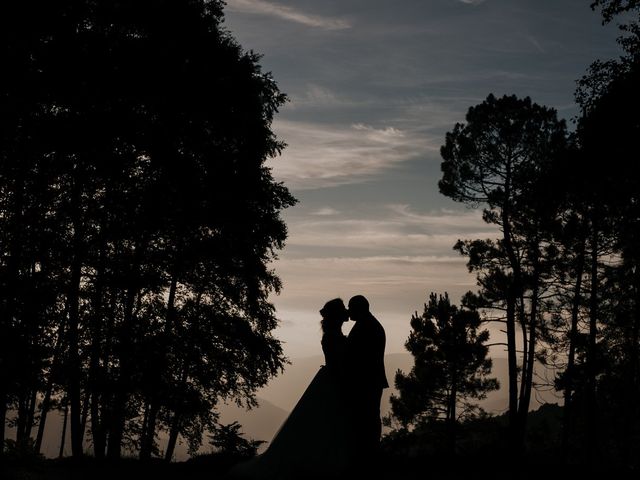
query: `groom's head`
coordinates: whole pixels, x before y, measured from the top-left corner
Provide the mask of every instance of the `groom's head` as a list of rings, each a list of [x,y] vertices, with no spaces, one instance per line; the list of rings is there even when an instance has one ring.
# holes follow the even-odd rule
[[[367,317],[369,314],[369,303],[365,297],[361,295],[356,295],[349,300],[348,306],[348,310],[349,316],[353,321],[357,321]]]

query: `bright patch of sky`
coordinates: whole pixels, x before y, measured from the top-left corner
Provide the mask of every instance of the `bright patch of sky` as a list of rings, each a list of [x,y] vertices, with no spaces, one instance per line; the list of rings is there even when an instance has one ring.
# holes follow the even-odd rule
[[[387,331],[387,353],[403,352],[412,312],[421,311],[430,291],[448,292],[456,304],[463,293],[475,287],[475,278],[467,272],[464,259],[451,249],[458,238],[496,238],[496,229],[481,222],[480,212],[466,209],[439,194],[440,162],[439,150],[447,131],[464,118],[467,108],[482,101],[489,94],[514,94],[557,109],[560,116],[568,120],[577,113],[573,98],[575,83],[593,60],[619,56],[615,26],[602,27],[599,15],[589,9],[590,0],[227,0],[226,26],[245,48],[263,54],[261,63],[290,98],[273,123],[277,136],[288,144],[282,156],[272,161],[274,176],[288,186],[301,203],[285,212],[290,236],[274,267],[284,282],[283,292],[273,299],[282,322],[276,334],[285,342],[285,353],[294,357],[320,354],[319,308],[330,298],[364,294]],[[501,334],[495,329],[492,341],[501,341]]]

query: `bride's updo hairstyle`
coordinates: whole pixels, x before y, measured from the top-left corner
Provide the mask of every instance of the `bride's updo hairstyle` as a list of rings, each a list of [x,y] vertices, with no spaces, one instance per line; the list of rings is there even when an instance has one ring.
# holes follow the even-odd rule
[[[320,311],[321,317],[322,315],[321,326],[324,334],[325,333],[333,331],[339,331],[342,324],[348,318],[346,313],[347,311],[342,299],[337,298],[327,302]]]

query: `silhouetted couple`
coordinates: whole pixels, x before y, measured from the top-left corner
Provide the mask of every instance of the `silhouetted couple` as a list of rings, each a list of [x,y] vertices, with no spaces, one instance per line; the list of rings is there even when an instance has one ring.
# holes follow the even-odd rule
[[[378,320],[370,313],[368,301],[363,295],[351,297],[348,310],[341,299],[330,300],[320,311],[323,336],[321,342],[326,364],[317,373],[265,452],[251,460],[236,466],[231,472],[233,477],[252,479],[358,478],[362,473],[371,474],[377,462],[381,432],[380,403],[383,389],[388,387],[384,366],[385,332]],[[342,326],[350,317],[355,323],[347,338],[342,331]]]

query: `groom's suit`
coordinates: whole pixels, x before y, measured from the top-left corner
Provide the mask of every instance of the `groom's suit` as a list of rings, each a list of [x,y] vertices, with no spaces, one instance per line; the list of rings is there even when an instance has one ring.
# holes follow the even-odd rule
[[[349,368],[349,382],[351,389],[354,422],[356,430],[356,447],[364,457],[374,454],[378,448],[381,434],[380,403],[383,389],[389,387],[386,376],[384,365],[384,354],[386,339],[384,329],[378,320],[369,313],[366,317],[356,321],[348,336],[347,343],[347,356]]]

